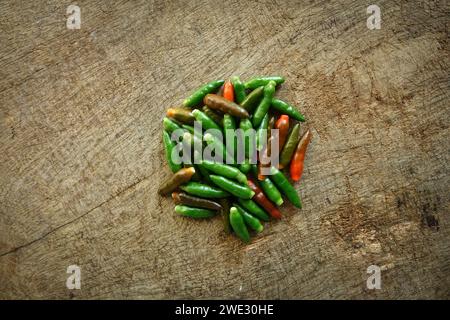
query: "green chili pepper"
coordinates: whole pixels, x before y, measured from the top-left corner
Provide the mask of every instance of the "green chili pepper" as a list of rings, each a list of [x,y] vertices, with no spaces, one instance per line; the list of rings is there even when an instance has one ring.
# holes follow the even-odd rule
[[[194,116],[197,121],[201,122],[202,126],[205,129],[203,130],[214,129],[221,131],[221,127],[212,119],[204,113],[201,111],[197,109],[196,109],[192,111],[192,115]]]
[[[267,131],[269,123],[269,115],[267,112],[266,114],[263,118],[259,127],[257,130],[256,137],[256,148],[259,152],[263,149],[266,144],[267,140]]]
[[[267,197],[268,198],[278,206],[280,206],[283,204],[283,200],[281,194],[277,188],[274,184],[270,179],[266,177],[264,180],[258,180],[259,184]],[[251,168],[252,168],[252,172],[256,179],[258,176],[258,169],[256,165],[252,165]]]
[[[230,223],[232,228],[235,233],[242,241],[246,243],[250,242],[250,236],[248,232],[247,228],[245,224],[244,219],[236,207],[231,207],[230,212]]]
[[[208,218],[212,217],[216,215],[216,212],[211,210],[200,208],[196,208],[183,205],[178,205],[176,206],[175,207],[175,212],[183,216],[194,218]]]
[[[264,228],[260,221],[255,217],[248,212],[242,207],[237,204],[233,204],[234,207],[238,209],[244,219],[245,223],[252,229],[258,233],[262,232]]]
[[[234,179],[241,183],[245,185],[247,185],[247,179],[245,175],[238,168],[227,165],[226,164],[216,163],[207,160],[203,160],[199,165],[200,166],[219,175],[227,178]]]
[[[204,184],[196,182],[190,182],[186,184],[179,187],[186,192],[192,195],[198,196],[204,198],[224,198],[230,196],[230,194],[218,188],[214,187]]]
[[[210,173],[208,171],[205,167],[201,165],[197,165],[198,170],[204,181],[208,183],[208,184],[212,184],[212,182],[209,176],[210,176]]]
[[[248,81],[244,85],[246,89],[254,89],[260,86],[266,86],[270,81],[274,81],[277,85],[282,84],[285,80],[283,77],[279,76],[270,76],[266,77],[262,77],[254,78]]]
[[[302,207],[300,198],[299,197],[295,189],[290,183],[283,173],[274,167],[272,167],[271,170],[271,174],[270,178],[279,188],[286,196],[291,203],[295,206],[299,208],[301,208]]]
[[[253,154],[255,147],[254,135],[248,135],[248,133],[253,134],[253,127],[251,121],[248,119],[241,119],[240,124],[240,128],[243,132],[245,136],[244,142],[245,152],[245,156],[249,159],[253,159]]]
[[[226,149],[226,148],[220,140],[212,135],[213,134],[206,133],[203,138],[209,146],[211,146],[215,151],[216,152],[222,155],[222,161],[227,163],[228,164],[232,164],[234,163],[234,159],[229,154]]]
[[[225,134],[226,143],[228,152],[233,154],[233,159],[236,159],[237,153],[237,137],[235,134],[233,137],[233,141],[231,142],[226,139],[228,139],[227,134],[234,133],[235,133],[236,127],[236,123],[234,117],[228,114],[224,114],[223,121],[223,126]],[[234,148],[231,150],[229,149]]]
[[[239,168],[242,173],[246,174],[250,171],[251,167],[250,161],[246,158],[240,165],[239,163]]]
[[[166,131],[170,134],[172,134],[172,132],[178,129],[182,129],[181,128],[177,123],[170,119],[166,117],[163,120],[163,126]]]
[[[239,105],[246,97],[246,96],[244,84],[243,84],[238,76],[234,76],[230,79],[234,89],[235,100]]]
[[[269,81],[269,82],[264,88],[264,96],[260,103],[259,104],[253,116],[252,122],[253,122],[254,127],[259,127],[260,123],[261,123],[264,116],[265,116],[269,109],[275,91],[275,87],[276,85],[275,81]]]
[[[252,200],[250,199],[244,199],[238,198],[238,200],[239,204],[252,214],[260,219],[264,221],[269,221],[269,217],[267,213]]]
[[[224,230],[227,234],[230,234],[231,232],[230,217],[230,201],[226,198],[222,198],[224,199],[220,199],[220,202],[222,207],[221,212]]]
[[[300,139],[300,125],[298,122],[292,129],[282,150],[280,157],[279,165],[279,169],[283,169],[285,167],[289,164],[296,149],[298,143]]]
[[[165,149],[165,154],[169,167],[173,173],[177,172],[178,171],[182,168],[181,163],[177,164],[172,157],[172,153],[174,148],[175,148],[175,144],[171,139],[169,133],[165,131],[163,131],[163,141]]]
[[[192,177],[195,173],[195,169],[191,167],[189,168],[183,168],[178,171],[171,176],[159,189],[158,191],[161,195],[165,195],[170,193],[182,184],[188,182]]]
[[[204,85],[198,89],[190,96],[183,101],[183,106],[191,108],[200,104],[204,97],[208,94],[213,92],[217,90],[224,84],[224,80],[216,80]]]
[[[252,113],[254,109],[262,99],[264,92],[264,88],[265,87],[261,86],[252,91],[244,100],[240,103],[241,107],[248,111],[250,113]]]
[[[194,134],[194,127],[186,124],[184,124],[183,123],[182,128],[188,131],[189,133]]]
[[[207,106],[203,106],[202,109],[205,114],[213,120],[214,120],[215,123],[222,127],[223,127],[223,117],[211,109]]]
[[[248,112],[243,108],[237,104],[225,98],[215,94],[207,94],[203,100],[204,104],[214,110],[218,110],[224,113],[228,113],[233,116],[241,118],[248,118],[249,116]]]
[[[271,107],[274,107],[273,108],[281,113],[286,114],[295,119],[299,121],[304,122],[305,118],[296,108],[281,100],[273,98],[271,102]]]
[[[237,197],[246,199],[250,199],[253,197],[254,193],[247,185],[242,185],[235,182],[224,177],[215,175],[210,175],[210,179],[218,186],[222,189],[228,192]]]
[[[182,108],[169,108],[167,111],[167,116],[176,120],[182,123],[192,125],[195,119],[193,115],[190,110]]]
[[[204,199],[192,196],[185,193],[179,192],[173,192],[172,195],[172,199],[174,200],[175,204],[180,204],[189,206],[214,210],[219,211],[217,210],[222,210],[222,205],[214,201],[208,199]]]

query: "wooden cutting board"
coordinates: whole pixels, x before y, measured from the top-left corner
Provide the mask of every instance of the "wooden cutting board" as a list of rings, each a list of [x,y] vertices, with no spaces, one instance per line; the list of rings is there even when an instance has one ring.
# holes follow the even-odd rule
[[[367,1],[224,1],[114,1],[76,1],[81,11],[81,29],[67,29],[66,1],[11,1],[1,2],[0,67],[0,298],[348,298],[450,298],[449,145],[449,8],[444,1],[414,3],[409,1],[377,1],[381,14],[381,30],[367,28]],[[257,75],[283,75],[287,80],[276,95],[298,107],[308,118],[302,129],[311,128],[314,134],[301,183],[296,185],[305,205],[301,211],[285,204],[283,220],[269,223],[249,246],[223,233],[220,218],[196,222],[174,215],[172,199],[158,197],[155,190],[170,175],[162,150],[161,123],[166,108],[178,105],[191,91],[207,81],[236,75],[244,79]],[[67,268],[73,264],[81,269],[81,290],[66,289]],[[367,288],[367,268],[373,264],[381,269],[381,290]]]

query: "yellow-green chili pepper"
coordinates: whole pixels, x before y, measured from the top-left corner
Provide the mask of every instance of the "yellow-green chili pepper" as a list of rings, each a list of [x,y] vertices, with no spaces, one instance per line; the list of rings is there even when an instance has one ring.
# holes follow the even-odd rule
[[[262,99],[264,92],[264,87],[262,86],[255,89],[240,103],[241,107],[248,111],[246,112],[252,113],[254,109]]]

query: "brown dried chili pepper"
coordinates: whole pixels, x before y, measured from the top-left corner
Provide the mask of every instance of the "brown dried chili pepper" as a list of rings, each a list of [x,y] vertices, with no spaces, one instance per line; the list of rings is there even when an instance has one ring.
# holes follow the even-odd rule
[[[196,172],[194,168],[195,167],[189,167],[187,168],[183,168],[178,171],[169,178],[158,190],[159,194],[164,195],[171,193],[173,191],[179,186],[184,183],[188,182]]]
[[[176,204],[180,204],[199,208],[202,208],[214,210],[221,210],[222,206],[218,203],[214,201],[193,196],[187,194],[182,192],[173,192],[172,194],[172,198]]]
[[[224,85],[223,97],[228,100],[234,102],[234,89],[233,85],[230,81],[226,81]]]
[[[294,181],[298,181],[301,177],[303,172],[305,155],[306,154],[306,150],[309,144],[312,137],[312,132],[308,129],[302,137],[298,144],[290,165],[290,171],[291,177]]]
[[[181,108],[169,108],[167,111],[167,116],[185,124],[191,125],[195,122],[195,118],[192,114],[189,109]]]
[[[252,199],[256,202],[262,207],[274,218],[279,219],[282,217],[281,213],[265,195],[259,186],[257,186],[249,177],[248,180],[248,186],[249,186],[251,190],[255,192],[255,194]]]
[[[234,102],[230,101],[225,98],[215,94],[207,94],[203,100],[204,104],[214,110],[218,110],[224,113],[227,113],[234,116],[241,118],[248,118],[249,116],[248,112],[243,108]]]

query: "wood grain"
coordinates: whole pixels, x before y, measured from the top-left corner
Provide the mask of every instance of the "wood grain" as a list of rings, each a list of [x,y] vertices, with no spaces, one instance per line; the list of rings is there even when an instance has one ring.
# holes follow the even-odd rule
[[[366,1],[114,1],[76,1],[81,9],[81,30],[66,29],[66,1],[9,1],[0,3],[0,113],[0,299],[21,298],[93,299],[98,298],[362,298],[450,298],[450,184],[449,35],[450,9],[447,1],[377,1],[383,15],[380,31],[366,28]],[[244,79],[257,75],[282,74],[287,80],[277,95],[302,109],[314,134],[302,181],[297,187],[305,204],[302,211],[286,204],[283,221],[267,224],[265,231],[247,246],[222,232],[220,220],[194,221],[174,216],[171,199],[156,196],[158,186],[169,174],[161,144],[161,121],[165,109],[181,102],[194,88],[209,80],[239,75]],[[382,267],[382,290],[366,289],[366,268],[373,263]],[[67,267],[73,263],[82,267],[81,291],[66,289]]]

